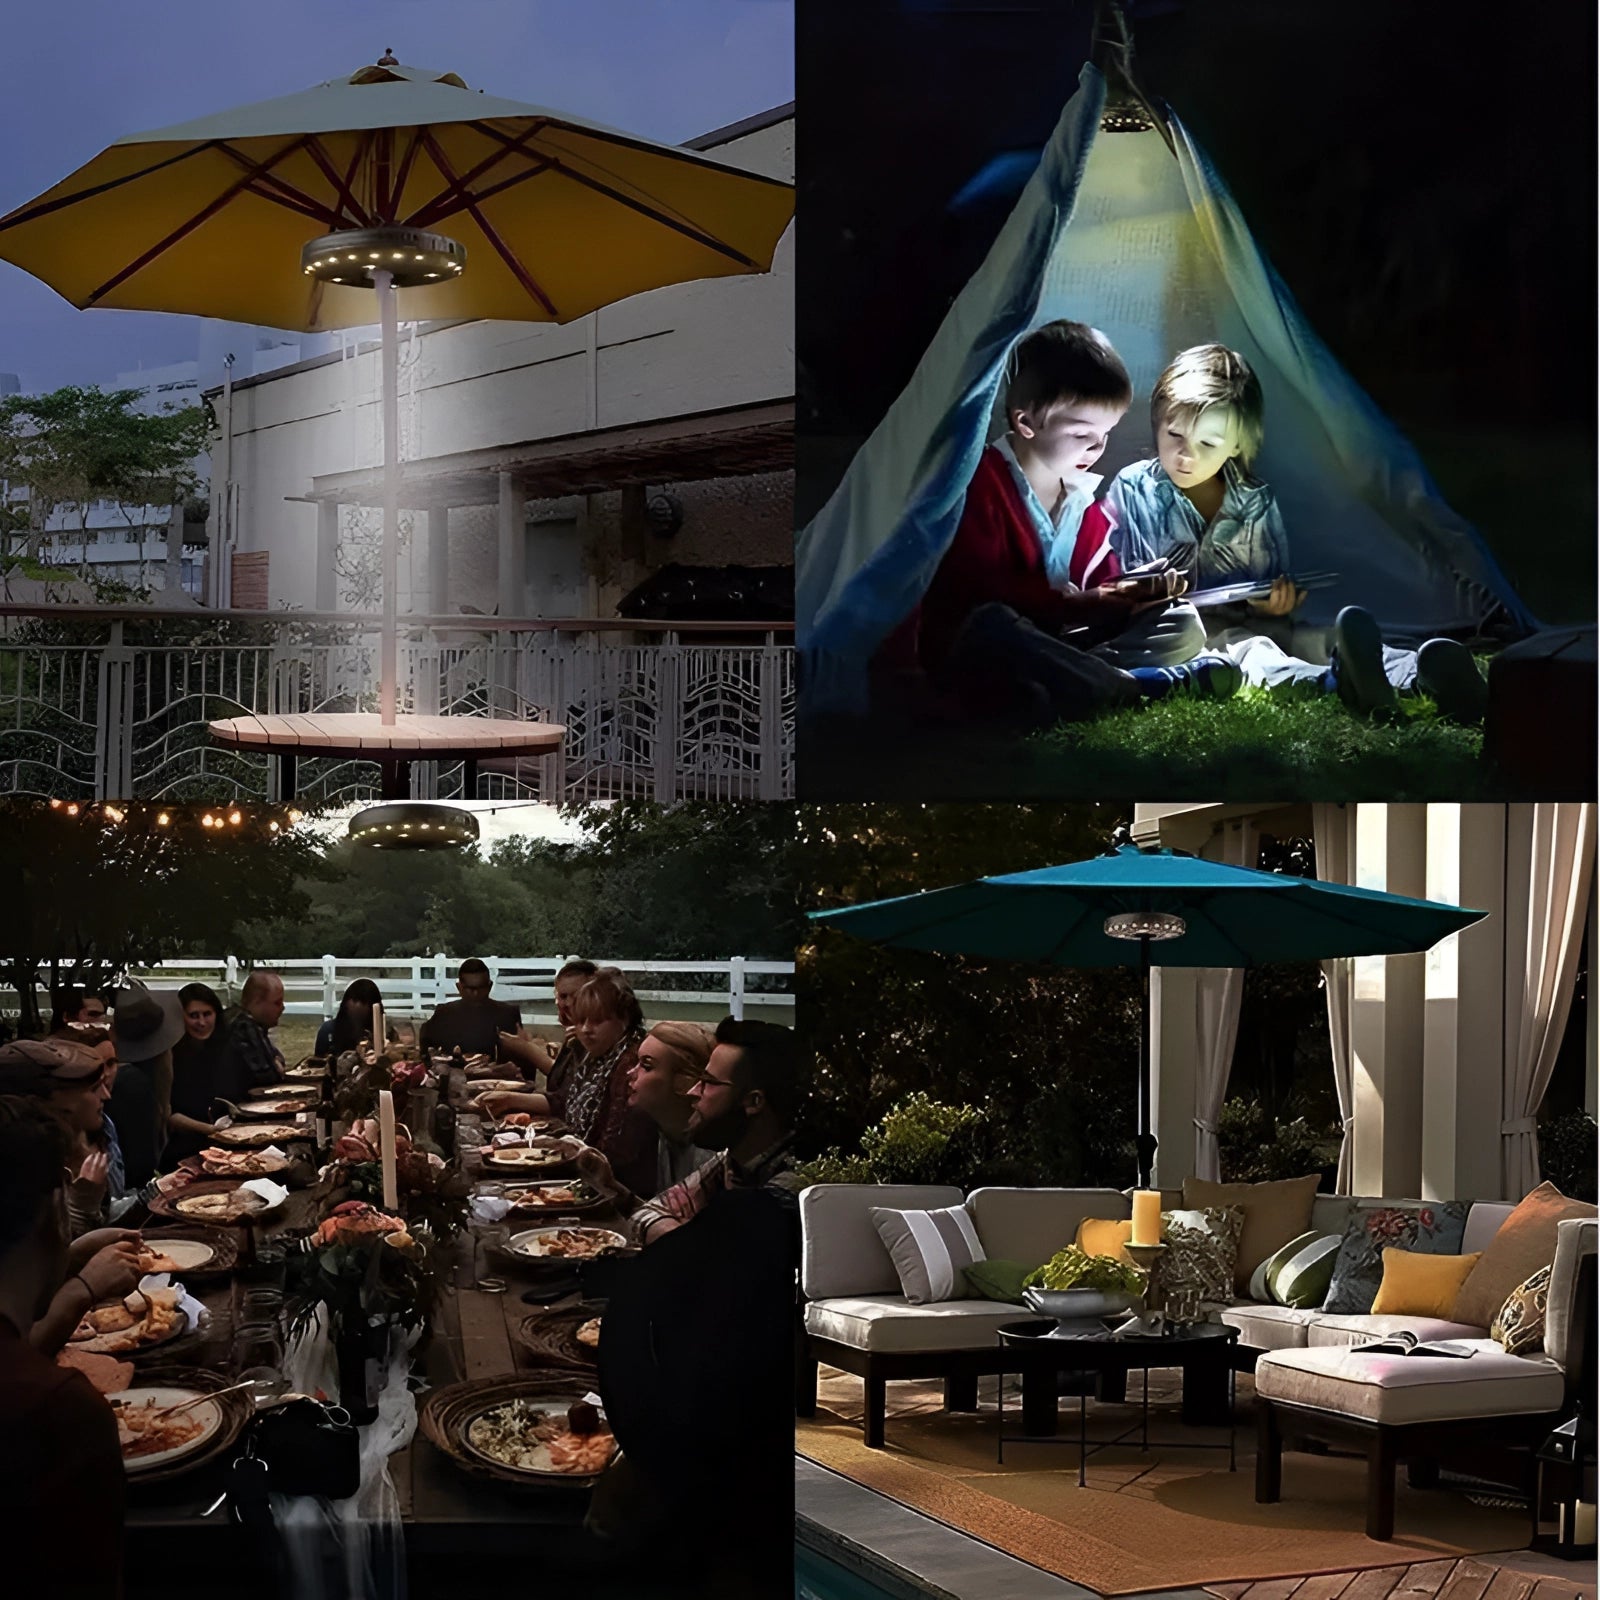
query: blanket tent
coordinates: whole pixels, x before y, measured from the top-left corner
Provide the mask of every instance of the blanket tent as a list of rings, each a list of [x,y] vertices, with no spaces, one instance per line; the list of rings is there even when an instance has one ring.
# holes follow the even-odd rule
[[[1537,626],[1477,533],[1447,506],[1419,457],[1321,343],[1261,251],[1216,170],[1173,113],[1115,99],[1108,114],[1106,78],[1090,63],[1022,194],[981,267],[956,299],[909,383],[857,454],[832,498],[797,537],[797,615],[809,710],[865,710],[868,664],[879,643],[917,606],[956,530],[968,484],[984,445],[1001,430],[1000,391],[1007,355],[1018,339],[1045,322],[1066,316],[1106,332],[1130,370],[1136,398],[1096,470],[1107,476],[1153,452],[1146,401],[1157,375],[1177,350],[1214,339],[1242,352],[1261,378],[1266,402],[1266,442],[1254,469],[1278,494],[1296,568],[1339,573],[1336,585],[1314,591],[1297,619],[1296,648],[1325,660],[1326,627],[1341,606],[1358,602],[1377,614],[1390,642],[1414,644],[1431,635],[1515,637]]]

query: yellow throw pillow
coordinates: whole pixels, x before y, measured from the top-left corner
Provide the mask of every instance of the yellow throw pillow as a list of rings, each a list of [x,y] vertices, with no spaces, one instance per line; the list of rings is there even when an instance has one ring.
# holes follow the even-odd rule
[[[1131,1265],[1131,1259],[1124,1248],[1131,1238],[1132,1220],[1085,1219],[1080,1223],[1075,1240],[1076,1246],[1089,1255],[1109,1256]]]
[[[1449,1321],[1461,1286],[1478,1262],[1479,1253],[1464,1255],[1438,1255],[1387,1248],[1383,1252],[1383,1279],[1371,1308],[1372,1314],[1420,1315]]]

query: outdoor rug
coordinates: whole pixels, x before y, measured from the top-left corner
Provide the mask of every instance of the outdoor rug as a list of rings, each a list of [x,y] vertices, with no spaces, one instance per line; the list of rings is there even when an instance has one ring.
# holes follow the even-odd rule
[[[860,1442],[860,1380],[823,1369],[817,1417],[796,1422],[799,1454],[1039,1568],[1107,1595],[1363,1569],[1519,1548],[1527,1543],[1527,1513],[1476,1506],[1458,1493],[1412,1490],[1399,1472],[1395,1539],[1383,1544],[1365,1538],[1365,1461],[1290,1452],[1284,1457],[1283,1498],[1274,1506],[1254,1501],[1254,1427],[1248,1378],[1239,1383],[1238,1471],[1229,1473],[1226,1451],[1162,1450],[1159,1441],[1179,1438],[1227,1440],[1225,1430],[1184,1430],[1178,1420],[1176,1374],[1152,1375],[1151,1451],[1139,1453],[1136,1440],[1089,1458],[1086,1488],[1077,1487],[1076,1402],[1062,1400],[1062,1443],[1007,1443],[1005,1465],[996,1463],[995,1379],[985,1380],[977,1413],[945,1414],[938,1383],[891,1384],[886,1449],[871,1451]],[[1089,1439],[1113,1437],[1138,1418],[1136,1408],[1090,1406]],[[1020,1411],[1008,1387],[1007,1433],[1020,1432]],[[1139,1379],[1133,1377],[1128,1398],[1137,1399]]]

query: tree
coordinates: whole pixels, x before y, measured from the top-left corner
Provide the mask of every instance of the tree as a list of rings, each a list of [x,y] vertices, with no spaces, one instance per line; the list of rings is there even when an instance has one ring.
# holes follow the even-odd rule
[[[292,916],[306,905],[304,883],[324,870],[319,842],[309,830],[293,826],[286,810],[268,807],[230,808],[12,803],[0,808],[0,901],[7,913],[0,927],[0,971],[18,996],[23,1033],[40,1030],[37,988],[42,977],[52,993],[73,986],[103,987],[131,967],[221,950],[239,925],[273,910]],[[228,952],[247,959],[259,950],[246,944]]]
[[[118,501],[131,528],[135,508],[179,503],[197,491],[200,482],[194,461],[206,450],[211,421],[202,407],[167,408],[152,415],[135,409],[144,392],[136,388],[105,390],[92,386],[68,386],[37,396],[16,395],[0,400],[0,478],[29,490],[27,555],[38,560],[48,519],[69,504],[78,507],[81,537],[85,542],[89,509],[99,499]],[[139,584],[144,578],[142,536]],[[88,577],[86,549],[82,559],[83,576]]]

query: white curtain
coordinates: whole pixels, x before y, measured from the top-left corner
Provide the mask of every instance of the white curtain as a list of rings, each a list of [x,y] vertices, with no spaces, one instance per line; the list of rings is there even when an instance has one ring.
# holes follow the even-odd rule
[[[1195,987],[1196,1068],[1194,1091],[1195,1175],[1203,1180],[1221,1180],[1217,1124],[1225,1098],[1237,1033],[1244,975],[1242,969],[1198,969]],[[1249,818],[1227,822],[1224,832],[1204,849],[1204,856],[1229,865],[1255,867],[1259,845],[1259,829]]]
[[[1519,1200],[1540,1182],[1536,1116],[1550,1080],[1568,1018],[1595,860],[1596,806],[1592,803],[1541,803],[1508,808],[1508,886],[1527,881],[1526,917],[1512,917],[1508,894],[1506,954],[1505,1074],[1501,1131],[1504,1198]]]
[[[1329,1026],[1333,1073],[1342,1129],[1335,1193],[1352,1193],[1354,1145],[1353,1140],[1354,1102],[1350,1024],[1353,966],[1348,957],[1322,962]],[[1353,882],[1355,807],[1319,802],[1313,805],[1313,829],[1318,881],[1345,885]]]

